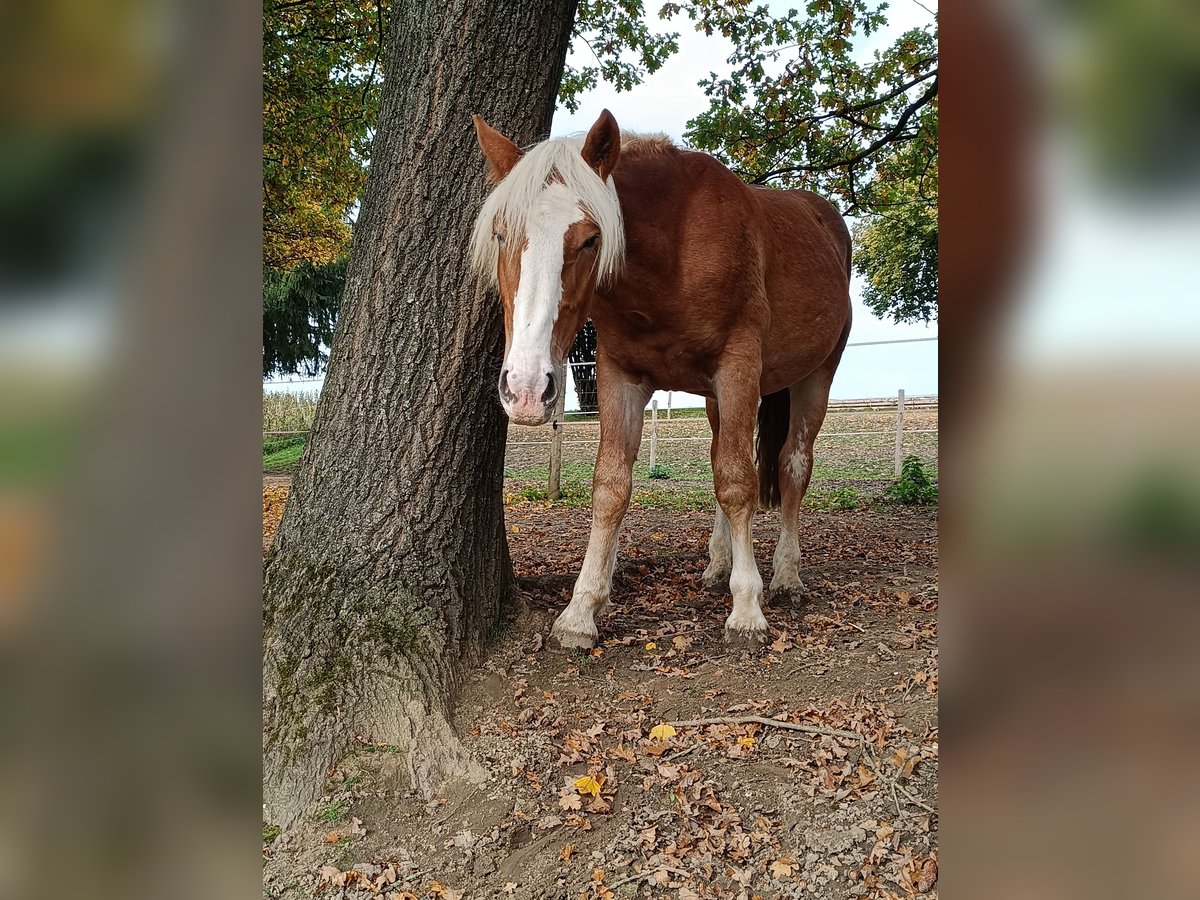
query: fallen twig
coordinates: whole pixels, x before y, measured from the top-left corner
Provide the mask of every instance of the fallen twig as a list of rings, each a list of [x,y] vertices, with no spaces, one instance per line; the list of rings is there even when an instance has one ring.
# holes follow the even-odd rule
[[[612,883],[607,886],[610,890],[627,883],[645,878],[651,877],[659,873],[669,873],[688,878],[692,877],[689,874],[683,871],[669,867],[660,867],[655,869],[645,871],[631,875]]]
[[[808,733],[832,736],[862,741],[862,736],[854,732],[817,725],[794,723],[784,720],[772,719],[760,716],[744,716],[742,717],[718,717],[694,720],[669,722],[672,727],[698,727],[722,724],[728,725],[755,724]]]
[[[836,620],[826,616],[821,616],[819,615],[814,617],[821,621],[827,622],[836,626],[846,626],[857,630],[862,633],[866,633],[866,629],[852,622],[842,621]]]

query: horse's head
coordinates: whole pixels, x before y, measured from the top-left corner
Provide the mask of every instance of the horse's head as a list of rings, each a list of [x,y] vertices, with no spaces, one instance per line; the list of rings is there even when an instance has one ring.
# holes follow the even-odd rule
[[[620,133],[614,117],[606,109],[583,140],[571,138],[549,140],[525,152],[477,116],[473,117],[479,142],[489,165],[488,179],[495,185],[475,223],[472,245],[472,263],[477,272],[497,287],[504,305],[505,355],[498,384],[501,401],[510,418],[519,424],[538,425],[550,420],[560,391],[565,390],[565,362],[576,333],[586,321],[597,284],[615,273],[624,255],[624,230],[616,190],[610,177],[620,152]]]

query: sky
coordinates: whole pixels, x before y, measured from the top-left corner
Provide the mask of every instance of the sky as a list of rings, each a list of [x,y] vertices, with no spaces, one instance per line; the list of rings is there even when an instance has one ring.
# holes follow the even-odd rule
[[[551,130],[552,137],[585,132],[605,107],[611,111],[624,130],[664,133],[681,143],[688,120],[707,109],[709,103],[698,83],[712,72],[725,72],[732,44],[719,36],[709,37],[691,30],[691,23],[685,19],[659,24],[658,31],[679,31],[679,52],[635,89],[621,93],[604,83],[581,97],[579,110],[573,114],[561,108],[556,111]],[[909,396],[937,394],[937,341],[924,341],[919,343],[847,347],[830,392],[834,400],[894,396],[900,388]],[[862,278],[856,275],[851,284],[854,323],[849,343],[937,337],[937,323],[899,325],[875,317],[861,301]],[[889,45],[900,32],[932,22],[931,13],[913,0],[893,0],[888,25],[863,42],[857,53],[868,59],[874,50]],[[677,392],[670,398],[674,408],[703,405],[703,398]],[[588,64],[589,51],[584,47],[582,56],[567,59],[579,66]],[[306,390],[320,387],[320,380],[296,385]],[[567,396],[567,409],[577,406],[573,390]],[[786,11],[794,2],[769,4]],[[661,407],[667,404],[666,392],[657,393]],[[282,389],[269,384],[267,389]]]

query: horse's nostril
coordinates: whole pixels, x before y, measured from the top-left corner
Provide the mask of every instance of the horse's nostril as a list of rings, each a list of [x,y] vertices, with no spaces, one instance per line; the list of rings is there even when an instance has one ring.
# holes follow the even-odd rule
[[[553,373],[547,373],[548,384],[546,389],[542,396],[542,400],[544,403],[548,403],[554,400],[556,396],[556,388],[555,379]]]
[[[499,388],[502,398],[507,401],[511,402],[515,400],[515,397],[509,388],[507,378],[508,374],[508,370],[506,369],[502,371],[500,378]]]

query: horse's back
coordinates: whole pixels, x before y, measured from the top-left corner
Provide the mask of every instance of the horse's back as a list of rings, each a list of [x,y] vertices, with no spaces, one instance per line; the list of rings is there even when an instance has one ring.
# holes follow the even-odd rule
[[[770,236],[777,245],[789,246],[798,236],[805,237],[816,224],[817,230],[816,239],[826,238],[835,250],[844,270],[848,273],[852,243],[850,233],[841,214],[831,202],[812,192],[804,190],[780,190],[756,186],[752,188],[765,212],[773,234]],[[820,253],[827,248],[813,246],[813,252]]]

